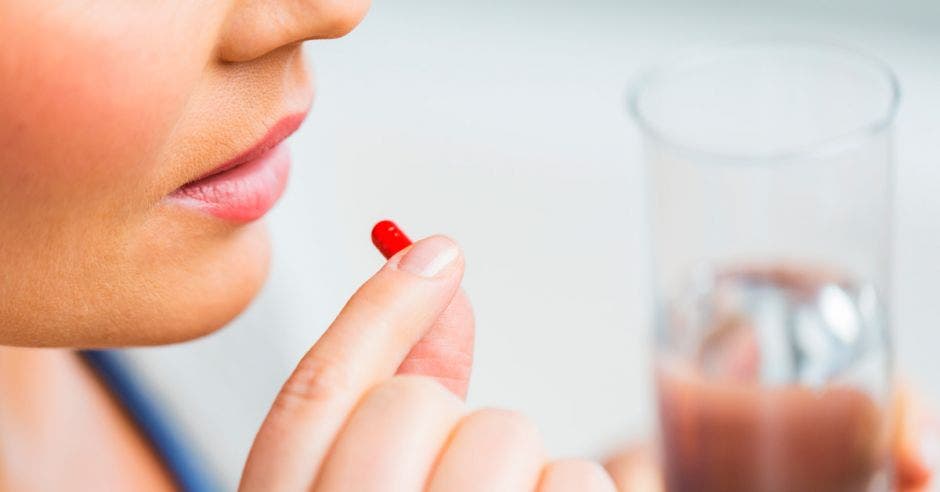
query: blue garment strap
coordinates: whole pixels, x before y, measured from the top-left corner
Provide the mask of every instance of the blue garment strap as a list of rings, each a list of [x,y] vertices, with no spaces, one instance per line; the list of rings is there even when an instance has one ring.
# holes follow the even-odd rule
[[[202,469],[190,450],[173,430],[168,420],[154,400],[134,380],[131,372],[126,363],[118,353],[101,350],[86,350],[79,353],[107,387],[149,442],[180,490],[190,492],[207,492],[221,490],[207,472]]]

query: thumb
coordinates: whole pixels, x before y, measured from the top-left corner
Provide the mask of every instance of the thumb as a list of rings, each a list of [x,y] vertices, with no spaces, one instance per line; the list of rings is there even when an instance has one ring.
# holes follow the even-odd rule
[[[474,338],[474,319],[471,306],[464,292],[460,290],[424,336],[413,348],[399,367],[397,373],[404,374],[428,376],[437,380],[457,396],[464,398],[467,392],[472,365]],[[377,223],[371,231],[372,242],[386,258],[391,258],[410,246],[412,240],[391,220],[384,220]]]
[[[452,392],[463,399],[466,395],[472,367],[475,323],[471,305],[465,293],[461,290],[456,295],[425,336],[413,347],[398,369],[398,374],[409,374],[429,376],[437,380]]]

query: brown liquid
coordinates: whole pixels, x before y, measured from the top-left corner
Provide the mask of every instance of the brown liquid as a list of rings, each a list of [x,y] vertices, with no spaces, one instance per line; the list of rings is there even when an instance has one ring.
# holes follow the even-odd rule
[[[886,424],[888,420],[869,397],[857,390],[833,387],[819,392],[800,387],[762,388],[702,381],[661,372],[658,377],[658,396],[664,453],[664,467],[667,489],[671,491],[722,492],[742,491],[755,492],[847,492],[866,491],[875,476],[886,463],[888,445]]]
[[[825,293],[838,289],[834,307],[853,313],[864,313],[856,304],[858,288],[819,269],[773,268],[747,268],[722,272],[705,292],[693,291],[685,304],[675,304],[671,324],[685,341],[698,333],[698,346],[667,345],[657,373],[658,398],[666,489],[673,492],[860,492],[887,490],[890,420],[878,402],[858,387],[856,364],[879,347],[865,345],[881,327],[876,318],[849,317],[843,326],[827,325]],[[790,337],[773,338],[785,351],[764,352],[768,334],[792,333]],[[801,345],[797,333],[814,333],[810,344]],[[883,389],[875,379],[876,395]],[[848,333],[845,342],[836,335]]]

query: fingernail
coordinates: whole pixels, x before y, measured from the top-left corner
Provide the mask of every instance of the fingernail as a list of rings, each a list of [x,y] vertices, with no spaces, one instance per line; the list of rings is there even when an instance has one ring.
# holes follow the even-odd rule
[[[451,240],[442,236],[435,236],[416,242],[398,262],[398,269],[423,277],[432,277],[438,274],[458,257],[459,251],[457,245]]]

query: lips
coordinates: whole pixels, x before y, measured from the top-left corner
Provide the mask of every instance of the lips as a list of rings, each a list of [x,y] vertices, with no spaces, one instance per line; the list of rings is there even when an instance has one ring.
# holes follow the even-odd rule
[[[286,187],[290,165],[289,151],[284,140],[298,128],[305,118],[306,114],[296,114],[284,118],[277,122],[260,141],[240,154],[200,177],[180,187],[168,196],[169,200],[185,207],[192,208],[225,220],[237,222],[251,222],[261,217],[271,209]]]

